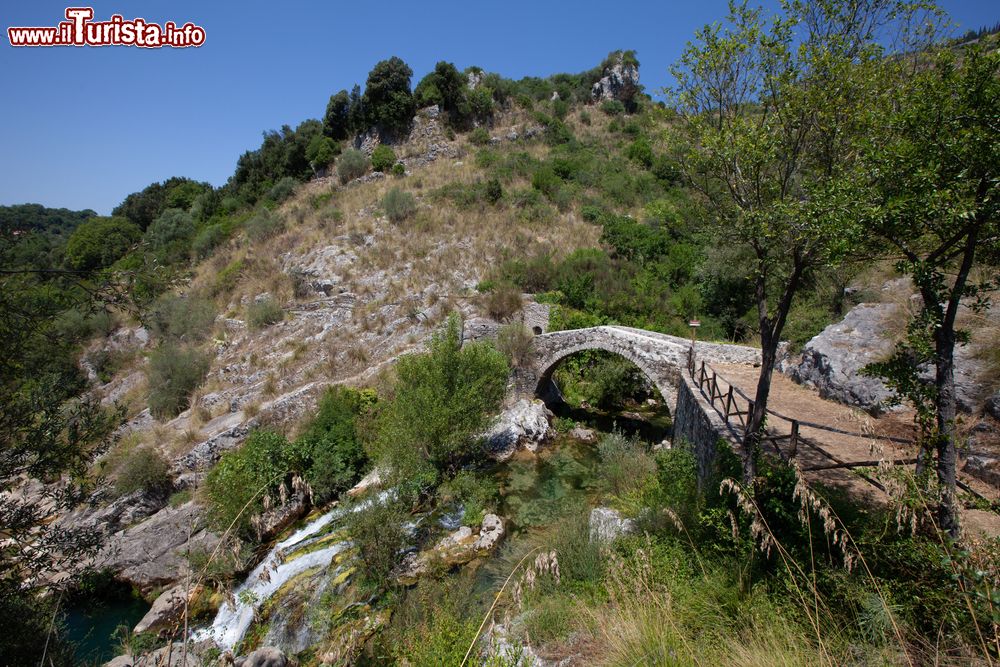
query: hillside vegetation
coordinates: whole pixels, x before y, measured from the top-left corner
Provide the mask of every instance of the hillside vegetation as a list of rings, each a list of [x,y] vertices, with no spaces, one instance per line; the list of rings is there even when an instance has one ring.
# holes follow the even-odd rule
[[[128,195],[110,216],[26,206],[0,210],[2,484],[0,606],[5,660],[35,665],[40,635],[51,664],[73,664],[56,605],[97,595],[100,579],[78,565],[93,558],[151,598],[173,583],[185,585],[183,619],[159,633],[123,633],[123,649],[137,656],[187,637],[188,622],[207,623],[287,526],[336,501],[351,511],[311,549],[351,539],[329,570],[310,571],[262,602],[236,652],[248,653],[292,621],[314,632],[299,664],[884,664],[991,664],[1000,658],[998,541],[962,538],[957,513],[953,350],[966,339],[986,350],[993,334],[967,315],[987,309],[998,255],[998,55],[987,33],[975,43],[907,42],[890,54],[879,45],[885,33],[908,39],[909,4],[873,5],[852,19],[850,3],[832,2],[810,11],[793,3],[771,21],[747,6],[698,33],[676,68],[677,90],[658,103],[639,86],[637,54],[619,50],[587,72],[518,80],[441,61],[420,81],[399,57],[377,63],[362,86],[334,93],[321,117],[265,134],[260,148],[243,154],[223,187],[176,177]],[[685,443],[666,449],[621,430],[556,417],[552,447],[497,464],[480,438],[504,404],[510,374],[532,345],[527,313],[547,313],[549,330],[618,324],[683,336],[697,317],[702,338],[760,345],[764,362],[741,458],[725,450],[707,483]],[[770,378],[782,340],[794,351],[861,300],[902,274],[913,286],[891,357],[872,367],[916,412],[920,436],[917,472],[893,478],[890,507],[865,507],[840,492],[807,486],[794,467],[761,455]],[[566,362],[555,375],[568,403],[612,420],[664,407],[635,368],[606,354],[584,353]],[[129,557],[113,551],[150,520],[183,509],[192,513],[182,557],[135,576]],[[481,534],[496,513],[509,522],[507,543],[493,557],[426,556],[450,521]],[[634,532],[606,542],[593,539],[588,517],[597,504],[630,519]],[[345,492],[374,471],[384,491],[356,501]],[[498,332],[495,341],[468,340],[473,320]],[[211,665],[219,649],[201,649],[200,659]]]

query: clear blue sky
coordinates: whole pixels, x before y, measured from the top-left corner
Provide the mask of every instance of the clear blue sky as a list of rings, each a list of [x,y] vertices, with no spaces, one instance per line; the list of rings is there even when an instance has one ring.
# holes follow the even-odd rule
[[[117,13],[158,23],[191,21],[207,29],[207,43],[197,50],[124,48],[10,48],[5,31],[8,26],[50,26],[62,19],[67,2],[2,0],[0,66],[3,97],[0,107],[0,204],[35,202],[54,207],[91,208],[106,214],[129,193],[176,174],[223,185],[242,152],[259,146],[262,131],[322,116],[329,94],[363,81],[376,61],[398,54],[415,70],[414,83],[439,60],[450,60],[461,68],[474,64],[510,77],[581,71],[598,64],[609,51],[625,47],[638,50],[642,81],[651,93],[669,83],[668,69],[697,27],[726,16],[726,0],[638,2],[468,2],[286,2],[280,3],[173,0],[94,2],[95,19],[104,20]],[[996,22],[1000,16],[995,0],[944,0],[942,4],[962,30]]]

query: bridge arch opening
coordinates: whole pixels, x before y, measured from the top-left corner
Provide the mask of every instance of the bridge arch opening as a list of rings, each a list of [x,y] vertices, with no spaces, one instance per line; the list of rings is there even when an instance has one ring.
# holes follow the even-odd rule
[[[634,360],[616,351],[598,348],[571,350],[552,361],[540,373],[535,395],[542,399],[559,420],[569,420],[607,432],[616,429],[628,435],[634,435],[651,442],[659,442],[670,438],[672,426],[671,413],[673,406],[669,396],[664,396],[649,369],[643,368],[642,360]]]

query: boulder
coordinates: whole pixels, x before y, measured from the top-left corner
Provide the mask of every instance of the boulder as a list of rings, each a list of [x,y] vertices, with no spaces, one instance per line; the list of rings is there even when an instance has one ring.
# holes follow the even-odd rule
[[[467,342],[474,342],[484,340],[496,340],[501,325],[493,320],[486,318],[471,318],[464,323],[463,334],[463,340]]]
[[[145,616],[138,622],[133,631],[136,634],[147,632],[157,632],[161,630],[168,629],[182,617],[185,605],[187,601],[197,596],[200,591],[199,585],[188,595],[186,585],[180,584],[165,591],[158,596]]]
[[[635,522],[631,519],[625,518],[616,510],[604,507],[600,507],[592,509],[589,520],[590,541],[595,542],[610,543],[622,536],[635,531]]]
[[[568,435],[573,438],[580,441],[589,443],[596,442],[598,438],[596,431],[595,430],[578,425],[569,431]]]
[[[592,99],[597,102],[605,100],[618,100],[626,103],[632,101],[639,90],[639,70],[637,65],[631,62],[626,62],[623,54],[619,54],[617,58],[604,67],[601,79],[594,84],[591,91]]]
[[[550,419],[552,414],[541,400],[522,398],[509,408],[501,413],[484,437],[487,449],[491,457],[500,461],[508,460],[520,446],[533,452],[537,450],[538,445],[545,441],[550,435]]]
[[[261,543],[267,542],[304,515],[308,508],[307,499],[303,492],[293,494],[287,501],[270,510],[251,518],[251,522]]]
[[[352,498],[363,495],[369,490],[380,487],[383,482],[383,477],[387,471],[376,467],[370,471],[353,487],[347,491],[347,495]]]
[[[167,506],[142,523],[122,531],[113,536],[95,560],[95,565],[100,568],[108,568],[116,572],[120,578],[147,592],[157,586],[175,583],[191,571],[185,553],[190,548],[192,552],[213,550],[218,543],[218,536],[204,529],[203,509],[193,501],[175,508]]]
[[[1000,390],[988,398],[984,405],[985,412],[995,419],[1000,420]]]
[[[785,369],[792,379],[802,384],[815,387],[822,397],[859,407],[876,414],[886,409],[886,402],[893,394],[880,380],[860,375],[861,369],[871,363],[883,360],[892,353],[895,344],[883,336],[889,321],[896,316],[899,306],[892,303],[865,303],[854,307],[841,322],[830,325],[806,344],[799,363]]]
[[[234,662],[235,667],[285,667],[289,664],[287,658],[279,649],[272,647],[263,647],[254,651],[245,657],[237,658]]]
[[[479,537],[472,547],[479,552],[490,552],[497,546],[502,539],[505,533],[505,528],[502,520],[497,514],[486,514],[481,524]]]

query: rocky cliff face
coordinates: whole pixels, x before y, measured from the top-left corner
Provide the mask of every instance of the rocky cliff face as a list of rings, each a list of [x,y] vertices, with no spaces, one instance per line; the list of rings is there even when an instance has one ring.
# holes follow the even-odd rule
[[[593,101],[618,100],[628,104],[640,90],[638,66],[627,60],[623,55],[619,54],[617,59],[604,68],[601,79],[594,84],[591,91]]]

